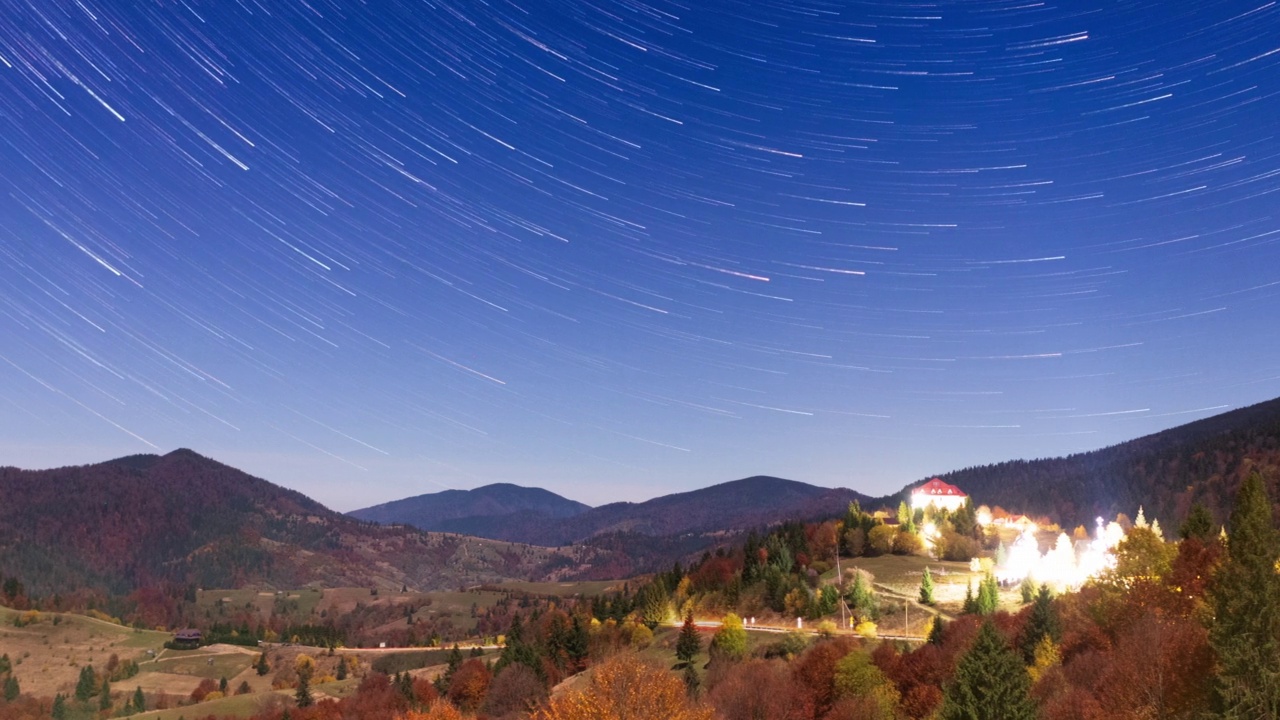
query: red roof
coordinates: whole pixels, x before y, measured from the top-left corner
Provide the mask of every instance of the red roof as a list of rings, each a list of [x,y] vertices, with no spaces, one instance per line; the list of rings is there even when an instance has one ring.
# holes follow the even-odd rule
[[[938,478],[934,478],[912,491],[913,496],[917,494],[935,496],[955,496],[966,497],[966,494],[954,485],[945,482]]]

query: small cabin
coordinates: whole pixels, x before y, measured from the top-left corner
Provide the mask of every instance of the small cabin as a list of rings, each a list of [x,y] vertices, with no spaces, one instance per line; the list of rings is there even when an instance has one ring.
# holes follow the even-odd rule
[[[194,629],[185,629],[177,631],[174,635],[173,642],[176,645],[194,648],[199,646],[202,640],[202,634],[200,630]]]

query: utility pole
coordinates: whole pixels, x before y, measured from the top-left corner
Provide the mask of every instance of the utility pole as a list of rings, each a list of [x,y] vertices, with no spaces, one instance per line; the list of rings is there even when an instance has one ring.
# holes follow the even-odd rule
[[[839,539],[837,539],[837,546],[835,555],[837,570],[837,588],[842,587],[843,581],[843,577],[839,562]],[[848,623],[846,617],[846,610],[847,608],[842,589],[840,595],[840,605],[842,620],[842,626],[848,628]]]

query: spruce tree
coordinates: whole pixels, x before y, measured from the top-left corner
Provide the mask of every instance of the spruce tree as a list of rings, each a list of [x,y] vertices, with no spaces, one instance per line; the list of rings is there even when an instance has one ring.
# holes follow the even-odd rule
[[[295,694],[295,702],[298,707],[303,708],[311,706],[314,701],[310,691],[309,673],[304,673],[299,675],[298,685]]]
[[[91,665],[86,665],[81,669],[78,681],[75,690],[75,698],[81,702],[87,702],[94,694],[97,689],[96,675]]]
[[[265,651],[259,655],[258,660],[254,667],[259,676],[265,676],[270,670]]]
[[[1042,584],[1036,597],[1024,628],[1020,645],[1024,660],[1029,665],[1033,664],[1037,646],[1044,637],[1049,637],[1055,644],[1061,641],[1062,627],[1048,587]]]
[[[997,610],[999,602],[998,589],[998,585],[994,575],[988,573],[980,583],[976,604],[978,613],[984,615],[991,615]]]
[[[1271,504],[1261,477],[1255,471],[1242,484],[1230,519],[1226,558],[1215,574],[1209,593],[1214,620],[1210,628],[1210,639],[1219,659],[1218,685],[1224,717],[1229,719],[1280,718],[1280,578],[1275,569],[1280,554],[1280,539],[1273,522]]]
[[[51,715],[54,720],[66,720],[66,708],[64,696],[60,693],[56,694],[52,704]]]
[[[1020,585],[1021,602],[1025,605],[1033,602],[1036,595],[1036,587],[1035,583],[1030,576],[1024,578]]]
[[[108,679],[104,678],[99,696],[99,709],[103,711],[108,711],[111,707],[111,693],[109,681]]]
[[[925,566],[919,593],[920,603],[930,606],[934,604],[934,583],[928,566]]]
[[[933,645],[939,646],[943,643],[946,633],[946,621],[939,615],[934,617],[926,642]]]
[[[1179,534],[1182,539],[1196,538],[1206,543],[1214,537],[1214,522],[1212,514],[1204,504],[1196,502],[1192,507],[1179,529]]]
[[[972,582],[967,583],[966,594],[963,602],[962,609],[962,614],[977,614],[979,609],[977,601],[974,595]]]
[[[146,703],[145,696],[140,686],[137,686],[133,698],[133,711],[140,713],[146,711]]]
[[[686,665],[692,662],[694,658],[701,650],[701,640],[693,620],[691,612],[686,617],[676,644],[676,658]]]
[[[989,619],[982,626],[973,644],[959,660],[952,681],[946,686],[940,717],[944,720],[1035,720],[1036,708],[1030,695],[1031,683],[1020,657],[1011,648]]]
[[[20,687],[17,678],[11,674],[6,677],[4,684],[3,691],[4,699],[8,702],[12,702],[17,699],[20,694]]]

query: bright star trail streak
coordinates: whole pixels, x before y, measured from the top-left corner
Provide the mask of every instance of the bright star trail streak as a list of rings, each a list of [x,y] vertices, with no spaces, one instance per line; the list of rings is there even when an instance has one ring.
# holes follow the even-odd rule
[[[347,2],[0,0],[0,464],[42,468],[186,446],[346,509],[413,494],[498,481],[537,484],[590,503],[646,497],[760,473],[882,494],[929,475],[980,463],[1087,451],[1280,394],[1280,5],[1274,2],[668,2],[664,0]]]

